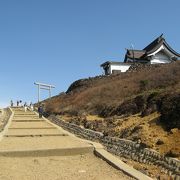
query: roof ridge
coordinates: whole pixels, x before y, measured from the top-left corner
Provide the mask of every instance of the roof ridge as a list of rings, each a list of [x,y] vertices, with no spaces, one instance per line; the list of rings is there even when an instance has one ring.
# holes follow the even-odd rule
[[[155,44],[160,42],[161,40],[165,41],[165,38],[163,37],[163,33],[159,36],[149,44],[142,50],[148,51],[149,48]]]

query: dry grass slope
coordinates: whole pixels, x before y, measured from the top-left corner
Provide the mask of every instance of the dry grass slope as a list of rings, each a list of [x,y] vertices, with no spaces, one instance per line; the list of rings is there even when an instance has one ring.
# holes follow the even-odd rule
[[[78,114],[82,112],[93,114],[100,114],[104,107],[116,107],[126,100],[131,99],[139,95],[144,95],[148,94],[152,92],[163,93],[179,93],[180,87],[180,62],[159,66],[151,70],[145,69],[135,72],[123,73],[118,75],[114,75],[105,77],[95,78],[88,79],[78,82],[74,89],[72,88],[67,94],[63,94],[54,98],[47,102],[47,110],[54,113],[63,114],[67,113],[70,114]]]
[[[154,66],[148,68],[144,68],[131,72],[108,76],[101,76],[87,79],[79,80],[73,83],[68,90],[67,93],[61,93],[60,95],[46,101],[45,101],[47,113],[51,114],[52,113],[58,114],[64,117],[68,117],[67,120],[84,126],[91,129],[104,132],[112,136],[116,136],[133,140],[141,139],[146,145],[162,153],[170,156],[180,158],[180,77],[180,61],[169,64]]]

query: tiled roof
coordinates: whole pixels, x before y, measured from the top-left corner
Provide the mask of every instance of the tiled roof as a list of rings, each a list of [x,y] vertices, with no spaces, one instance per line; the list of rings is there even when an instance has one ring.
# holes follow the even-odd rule
[[[134,59],[139,59],[137,60],[146,59],[148,54],[150,54],[154,52],[162,46],[160,45],[163,45],[171,52],[176,56],[180,57],[180,54],[173,50],[168,44],[163,37],[163,34],[160,35],[160,36],[153,41],[147,46],[142,50],[137,50],[127,49],[127,51],[125,57],[124,62],[126,62],[127,58]]]
[[[127,50],[127,56],[130,58],[134,58],[132,57],[137,58],[138,58],[138,59],[143,57],[145,55],[146,51],[142,50]]]

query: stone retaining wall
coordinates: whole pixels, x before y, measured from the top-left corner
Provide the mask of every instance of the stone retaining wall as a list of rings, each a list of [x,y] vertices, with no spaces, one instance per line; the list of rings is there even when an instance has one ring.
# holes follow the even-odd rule
[[[12,113],[10,109],[9,108],[5,108],[4,110],[3,108],[3,113],[1,117],[0,118],[0,132],[3,131],[4,128],[8,122],[9,119]]]
[[[154,64],[149,64],[135,63],[136,64],[132,64],[128,70],[127,73],[130,72],[137,72],[145,69],[146,71],[150,71],[156,68],[164,66],[168,66],[170,65],[166,63],[162,64],[164,63]],[[173,61],[172,63],[174,63]]]
[[[103,133],[94,131],[89,129],[86,129],[75,124],[66,122],[60,119],[54,115],[50,115],[48,118],[50,121],[75,134],[86,139],[100,142],[101,143],[106,147],[108,151],[117,155],[132,159],[141,163],[152,164],[158,166],[160,166],[164,172],[171,176],[175,179],[179,179],[180,177],[180,161],[174,158],[172,158],[161,155],[157,152],[151,149],[145,148],[144,149],[143,144],[137,143],[129,140],[112,137],[106,136],[103,135]]]

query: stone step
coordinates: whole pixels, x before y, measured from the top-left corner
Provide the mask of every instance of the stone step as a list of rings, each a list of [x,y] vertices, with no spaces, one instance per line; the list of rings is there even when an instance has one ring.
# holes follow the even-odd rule
[[[28,150],[22,150],[4,151],[0,151],[0,157],[41,157],[58,156],[68,156],[81,155],[89,153],[93,154],[93,147],[89,147],[87,146],[88,147],[83,147],[65,148],[48,149],[44,149]]]
[[[12,108],[13,112],[23,112],[24,110],[24,108]]]
[[[36,136],[38,137],[4,137],[0,144],[0,156],[13,156],[11,157],[18,156],[46,156],[54,155],[52,156],[59,155],[66,155],[81,154],[90,152],[92,153],[94,149],[92,145],[82,141],[79,141],[79,139],[69,136],[44,136],[40,137]]]
[[[38,116],[34,113],[14,113],[15,116],[28,115],[35,115]]]
[[[42,128],[55,127],[45,121],[39,122],[40,121],[30,122],[27,121],[25,122],[19,121],[21,122],[16,122],[12,121],[12,123],[11,123],[9,128],[35,128],[44,127]]]
[[[16,120],[17,119],[43,119],[38,117],[39,116],[28,116],[30,117],[25,116],[23,117],[17,116],[12,118]]]
[[[38,120],[33,119],[35,120],[29,120],[31,119],[27,120],[14,120],[13,118],[12,122],[45,122],[45,120],[41,119],[36,119]]]
[[[25,112],[24,110],[22,111],[17,112],[17,111],[13,113],[18,115],[19,113],[20,115],[25,114],[30,114],[28,115],[36,114],[36,112],[28,111]]]
[[[14,111],[14,114],[21,114],[19,115],[24,114],[37,114],[34,112],[30,111],[26,111],[26,113],[23,109],[23,111]]]
[[[18,115],[14,114],[14,117],[38,117],[38,115],[34,114],[31,115],[27,114],[23,114],[19,115],[18,113]]]
[[[30,127],[26,127],[16,128],[11,128],[10,126],[9,130],[16,130],[29,129],[58,129],[54,127],[43,127],[39,126],[41,127],[32,127],[34,128]]]
[[[61,133],[57,134],[36,134],[30,135],[26,134],[14,135],[6,135],[3,137],[39,137],[52,136],[50,137],[55,136],[68,136],[68,134],[64,134]]]
[[[13,117],[13,119],[40,119],[39,116],[25,116],[21,117],[19,116],[15,116],[17,117]]]
[[[24,136],[28,135],[32,136],[39,135],[43,136],[44,135],[51,135],[55,134],[59,135],[60,134],[64,134],[56,128],[54,129],[34,129],[30,128],[32,129],[9,129],[7,133],[6,132],[6,136]]]
[[[25,117],[16,117],[14,118],[13,116],[13,120],[42,120],[44,118],[34,117],[27,117],[29,118]]]

